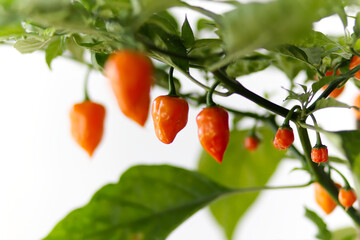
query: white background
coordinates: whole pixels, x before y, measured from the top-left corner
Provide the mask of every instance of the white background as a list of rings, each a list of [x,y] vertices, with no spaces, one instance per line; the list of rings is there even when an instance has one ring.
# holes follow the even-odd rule
[[[85,152],[77,146],[70,136],[68,112],[73,104],[83,100],[83,79],[87,69],[76,63],[62,59],[55,59],[52,72],[47,67],[42,52],[23,56],[11,47],[0,46],[0,110],[0,239],[9,240],[33,240],[43,238],[59,220],[72,210],[87,203],[93,193],[105,184],[117,181],[122,172],[132,165],[166,163],[184,167],[190,169],[195,169],[201,148],[197,138],[195,118],[200,109],[191,108],[187,127],[178,136],[172,145],[164,145],[156,139],[150,117],[144,128],[139,127],[121,114],[107,81],[100,73],[92,72],[90,79],[89,91],[92,99],[105,105],[107,110],[104,137],[93,158],[89,159]],[[312,186],[304,189],[270,191],[262,193],[243,219],[236,232],[234,239],[314,239],[317,230],[304,216],[304,206],[311,208],[323,216],[331,229],[335,229],[352,224],[346,214],[339,208],[326,217],[314,202]],[[196,214],[170,235],[170,240],[197,239],[219,240],[225,237],[206,209]],[[268,71],[251,75],[241,79],[245,86],[261,95],[266,88],[280,105],[286,94],[280,87],[287,87],[284,75],[271,67]],[[355,123],[352,110],[322,110],[317,116],[321,126],[330,130],[354,129]],[[289,173],[292,168],[298,166],[296,162],[284,161],[269,183],[273,186],[304,183],[308,180],[305,174],[299,172]],[[316,28],[327,33],[343,33],[340,21],[334,17],[317,24]],[[358,91],[350,82],[338,100],[351,104]],[[239,109],[257,110],[257,106],[239,97],[233,99]],[[166,92],[155,87],[152,92],[152,99]],[[185,80],[185,89],[194,88],[189,81]],[[330,154],[339,154],[330,148]],[[348,176],[348,170],[338,167],[344,171]]]

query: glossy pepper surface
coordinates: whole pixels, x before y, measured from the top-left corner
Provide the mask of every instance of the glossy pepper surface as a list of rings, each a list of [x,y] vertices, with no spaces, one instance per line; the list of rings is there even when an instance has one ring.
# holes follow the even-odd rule
[[[156,135],[160,141],[166,144],[170,144],[175,138],[178,132],[183,129],[186,125],[188,120],[188,114],[189,108],[188,104],[185,99],[179,97],[165,96],[158,96],[153,102],[151,112],[154,124],[155,131]]]
[[[256,137],[253,136],[249,136],[245,138],[244,144],[246,149],[250,151],[255,151],[258,147],[259,143],[259,139]]]
[[[355,193],[352,189],[348,189],[348,190],[344,188],[341,188],[339,192],[338,199],[341,205],[347,208],[351,207],[354,203],[356,201],[357,197]]]
[[[315,199],[317,203],[323,210],[326,214],[330,214],[336,207],[337,205],[336,203],[329,194],[319,183],[316,182],[314,183]],[[340,185],[336,183],[336,187],[338,188],[342,187]]]
[[[75,104],[72,108],[70,112],[71,134],[75,141],[91,156],[100,142],[102,138],[104,126],[105,112],[105,108],[100,104],[95,103],[90,101],[83,101],[85,102]]]
[[[323,146],[317,147],[312,148],[311,153],[311,160],[316,163],[327,162],[328,160],[328,150],[326,146],[325,145],[321,145]]]
[[[128,50],[122,50],[114,53],[107,59],[104,69],[105,75],[110,80],[111,86],[116,97],[119,106],[124,115],[138,123],[139,125],[144,126],[148,117],[150,105],[150,91],[152,83],[153,70],[153,66],[149,58],[141,53]]]
[[[294,141],[294,137],[293,130],[289,127],[281,127],[278,129],[273,141],[273,145],[278,149],[281,150],[285,150],[289,147],[291,146]]]
[[[208,107],[202,110],[197,116],[196,120],[198,128],[198,134],[200,142],[203,147],[217,162],[221,163],[226,149],[229,142],[229,131],[228,114],[223,108],[215,106],[216,107]]]

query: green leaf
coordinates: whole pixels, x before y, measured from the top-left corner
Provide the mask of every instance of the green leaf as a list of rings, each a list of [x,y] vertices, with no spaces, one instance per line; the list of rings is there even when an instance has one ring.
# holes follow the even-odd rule
[[[221,32],[228,54],[227,58],[213,66],[212,69],[221,67],[241,56],[249,53],[258,48],[272,48],[301,38],[306,34],[311,31],[313,22],[319,20],[320,18],[334,13],[332,6],[340,4],[333,0],[278,0],[265,3],[252,3],[239,5],[236,9],[225,14],[223,18],[219,24]]]
[[[307,69],[305,62],[299,60],[293,57],[285,56],[281,54],[275,54],[273,63],[275,67],[276,67],[285,73],[287,77],[291,80],[295,79],[295,78],[302,70]]]
[[[335,78],[332,74],[331,76],[327,76],[323,77],[318,81],[314,82],[312,85],[312,91],[315,93],[320,90],[323,86],[327,85],[331,82],[335,80]]]
[[[19,52],[24,53],[31,53],[35,51],[43,49],[48,46],[48,44],[53,40],[50,38],[46,39],[34,38],[27,38],[29,39],[18,40],[14,45],[14,46]]]
[[[73,211],[55,226],[45,240],[60,240],[69,239],[76,240],[89,239],[93,240],[116,239],[132,240],[137,239],[145,240],[164,239],[179,225],[197,211],[227,192],[231,191],[211,181],[199,173],[161,164],[160,166],[135,166],[126,171],[121,177],[118,183],[106,185],[95,194],[88,204],[83,207]]]
[[[357,238],[357,232],[355,228],[351,227],[347,227],[345,228],[339,229],[335,231],[332,232],[332,236],[331,240],[356,240]]]
[[[109,56],[109,54],[100,53],[92,52],[91,53],[91,61],[93,65],[97,70],[102,71],[103,71],[105,63]]]
[[[180,37],[176,35],[168,33],[163,29],[157,25],[149,23],[151,24],[146,24],[142,27],[141,31],[144,36],[150,37],[152,42],[159,48],[163,48],[172,54],[168,54],[156,53],[165,59],[171,59],[171,62],[177,66],[185,72],[188,72],[189,66],[189,62],[186,58],[187,56],[187,52],[185,47]],[[180,55],[184,57],[178,57],[177,55]]]
[[[75,41],[73,36],[66,38],[66,47],[67,49],[75,59],[82,61],[83,60],[84,52],[84,48],[79,46]]]
[[[250,152],[246,150],[243,143],[250,130],[232,130],[230,137],[230,141],[228,146],[221,166],[211,157],[205,151],[201,154],[198,167],[200,172],[222,185],[232,188],[240,188],[254,186],[261,186],[265,185],[276,169],[279,162],[285,156],[285,152],[279,151],[274,148],[272,144],[274,133],[270,128],[259,128],[258,132],[262,140],[258,148],[255,152]],[[214,203],[210,206],[210,210],[223,229],[228,239],[231,239],[234,231],[238,222],[248,209],[255,201],[259,194],[257,193],[245,193],[247,194],[227,196]]]
[[[255,54],[250,56],[239,59],[234,62],[227,67],[226,71],[228,75],[235,78],[243,75],[247,75],[256,72],[261,71],[267,68],[272,63],[272,59],[265,55],[259,54]]]
[[[187,48],[191,48],[193,45],[195,41],[194,35],[190,25],[187,19],[187,17],[186,16],[184,22],[182,26],[181,37],[184,42],[185,47]]]
[[[317,226],[318,230],[318,232],[316,236],[319,239],[327,240],[331,239],[332,235],[330,231],[327,229],[327,225],[326,224],[321,217],[320,217],[313,211],[307,208],[305,208],[305,216],[309,219]]]
[[[358,14],[357,12],[355,24],[353,28],[356,38],[358,38],[359,40],[360,36],[360,11]]]
[[[65,49],[65,41],[63,37],[58,37],[49,44],[45,51],[45,56],[46,62],[49,68],[51,69],[51,61],[57,57],[62,55]]]
[[[333,107],[342,108],[350,108],[352,107],[335,99],[331,97],[324,99],[320,99],[320,100],[316,102],[315,109],[312,111],[314,112],[321,109]]]
[[[216,27],[216,23],[215,22],[208,19],[200,18],[197,23],[197,30],[199,31],[204,30],[215,31]]]
[[[149,0],[131,0],[135,15],[137,15],[135,24],[136,26],[140,26],[149,18],[155,13],[161,12],[175,6],[180,6],[181,2],[178,0],[155,0],[157,1]]]

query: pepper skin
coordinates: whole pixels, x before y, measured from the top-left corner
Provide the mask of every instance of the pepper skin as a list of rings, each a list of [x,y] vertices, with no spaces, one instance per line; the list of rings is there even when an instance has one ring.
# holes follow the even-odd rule
[[[148,116],[150,105],[150,91],[152,83],[153,70],[153,66],[149,58],[141,53],[128,50],[122,50],[114,53],[109,57],[105,64],[104,71],[106,77],[110,80],[111,86],[116,97],[119,106],[124,115],[138,123],[140,126],[144,126]]]
[[[351,60],[349,67],[350,70],[354,68],[360,64],[360,57],[359,57],[356,55],[354,55]],[[359,71],[354,74],[354,78],[358,79],[359,81],[360,79],[360,71]]]
[[[328,150],[326,146],[323,145],[319,147],[314,147],[311,151],[311,160],[316,163],[327,162],[328,160]]]
[[[259,143],[259,139],[255,137],[251,136],[249,136],[245,138],[244,144],[246,149],[250,151],[255,151],[258,147]]]
[[[356,201],[357,197],[354,191],[351,189],[346,190],[345,188],[341,188],[339,192],[338,199],[341,205],[347,208],[351,207],[355,201]]]
[[[83,101],[85,102],[75,104],[70,112],[71,134],[74,139],[88,154],[91,157],[102,138],[104,126],[103,125],[105,117],[105,109],[102,105],[89,101]]]
[[[314,183],[315,199],[317,203],[323,210],[326,214],[330,214],[336,207],[337,205],[336,203],[329,194],[319,183],[316,182]],[[341,188],[341,186],[339,184],[335,183],[335,184],[337,188]]]
[[[273,141],[273,145],[278,149],[281,150],[285,150],[289,147],[291,146],[294,141],[294,137],[293,130],[289,127],[281,127],[278,129]]]
[[[198,128],[198,134],[200,142],[203,147],[217,162],[221,163],[223,159],[223,156],[229,142],[229,138],[230,134],[229,131],[228,114],[223,108],[215,106],[216,107],[208,107],[204,109],[198,114],[196,119]]]
[[[185,99],[179,97],[165,96],[158,96],[153,102],[151,111],[156,135],[160,141],[166,144],[172,143],[176,136],[179,131],[183,129],[186,125],[188,120],[188,114],[189,108],[188,104]]]

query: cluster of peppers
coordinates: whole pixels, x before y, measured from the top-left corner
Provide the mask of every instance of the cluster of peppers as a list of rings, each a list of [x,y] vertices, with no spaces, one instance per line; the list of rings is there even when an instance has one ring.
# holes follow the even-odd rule
[[[150,105],[150,90],[152,85],[153,67],[150,59],[141,53],[129,50],[122,50],[114,53],[109,57],[104,67],[105,76],[109,79],[119,106],[123,114],[143,127],[147,121]],[[166,144],[172,143],[177,135],[187,124],[189,107],[187,101],[177,95],[172,77],[174,68],[170,68],[169,79],[169,94],[157,97],[153,102],[151,108],[151,115],[153,119],[155,134],[160,141]],[[230,138],[228,119],[228,114],[225,109],[215,104],[212,100],[212,94],[219,82],[216,82],[207,93],[207,106],[196,116],[199,140],[204,149],[217,161],[221,163]],[[100,142],[103,134],[105,114],[105,108],[100,104],[91,101],[88,96],[86,86],[88,81],[85,81],[85,100],[74,105],[70,112],[71,128],[72,135],[76,142],[91,156]],[[280,150],[287,150],[294,143],[294,134],[289,122],[291,116],[298,107],[294,107],[289,113],[283,124],[277,131],[273,141],[274,147]],[[315,200],[327,214],[331,213],[337,204],[320,184],[315,183]],[[322,144],[319,133],[317,131],[317,142],[311,152],[311,160],[317,164],[328,162],[328,148]],[[340,204],[347,208],[352,206],[356,199],[356,195],[344,177],[339,173],[344,178],[345,188],[337,185],[340,189],[338,198]],[[244,142],[245,148],[250,151],[255,151],[261,141],[255,134],[255,126]],[[343,91],[344,87],[334,90],[330,96],[335,98]],[[351,68],[360,63],[358,56],[352,63]],[[333,71],[327,71],[325,76],[333,75]],[[315,125],[317,125],[315,118],[312,116]],[[357,101],[360,103],[360,96]],[[360,78],[360,73],[356,77]]]
[[[123,114],[137,123],[141,126],[144,126],[147,120],[150,106],[150,91],[153,80],[153,66],[149,58],[141,53],[129,50],[122,50],[114,53],[109,57],[105,64],[104,69],[105,76],[109,79],[118,104]],[[162,142],[166,144],[172,143],[178,132],[182,130],[187,124],[189,107],[187,101],[177,95],[172,77],[173,70],[171,67],[169,81],[169,94],[157,97],[152,103],[151,114],[153,119],[156,136]],[[223,156],[229,141],[229,134],[228,113],[222,107],[216,106],[212,99],[212,93],[217,85],[215,83],[213,87],[208,93],[208,106],[201,111],[197,116],[196,120],[198,127],[198,134],[200,142],[205,150],[217,161],[221,164]],[[100,104],[90,101],[85,87],[85,100],[74,105],[70,113],[71,127],[71,133],[76,142],[91,156],[100,142],[103,134],[103,125],[105,117],[105,108]]]

